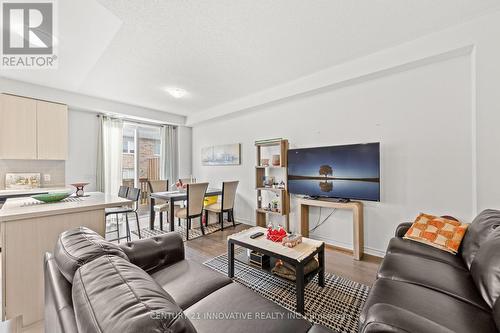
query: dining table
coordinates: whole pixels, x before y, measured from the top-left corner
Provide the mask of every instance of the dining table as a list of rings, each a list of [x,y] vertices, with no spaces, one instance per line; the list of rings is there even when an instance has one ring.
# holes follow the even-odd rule
[[[169,219],[168,219],[170,231],[174,231],[174,218],[175,202],[183,201],[187,200],[187,191],[183,190],[177,190],[175,191],[155,192],[149,194],[150,217],[149,226],[151,230],[153,230],[155,221],[155,213],[154,208],[156,199],[167,201],[169,205]],[[204,196],[207,197],[222,195],[222,189],[216,188],[208,188]]]

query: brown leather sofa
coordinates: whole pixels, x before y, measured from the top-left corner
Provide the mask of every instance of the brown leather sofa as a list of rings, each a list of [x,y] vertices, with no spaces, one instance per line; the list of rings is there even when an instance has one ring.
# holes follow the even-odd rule
[[[463,240],[458,254],[454,255],[429,246],[402,238],[412,223],[404,223],[398,226],[395,238],[391,239],[384,259],[379,269],[377,279],[371,290],[360,317],[360,332],[368,333],[381,332],[453,332],[480,333],[498,332],[500,325],[500,227],[500,210],[485,210],[476,217],[469,227]]]
[[[96,233],[86,228],[78,228],[61,233],[53,254],[47,253],[45,257],[45,332],[101,332],[105,333],[148,332],[260,332],[293,332],[326,333],[331,331],[319,325],[314,325],[221,274],[185,258],[183,241],[178,233],[171,233],[157,237],[130,242],[120,246],[106,241]]]

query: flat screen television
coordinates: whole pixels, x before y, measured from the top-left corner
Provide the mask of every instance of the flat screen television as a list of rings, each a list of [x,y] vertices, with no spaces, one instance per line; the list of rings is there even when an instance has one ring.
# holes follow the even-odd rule
[[[373,201],[380,201],[380,143],[369,143],[365,144],[358,144],[296,149],[288,150],[288,189],[290,193],[305,195],[312,197],[324,197],[344,199],[351,199]]]

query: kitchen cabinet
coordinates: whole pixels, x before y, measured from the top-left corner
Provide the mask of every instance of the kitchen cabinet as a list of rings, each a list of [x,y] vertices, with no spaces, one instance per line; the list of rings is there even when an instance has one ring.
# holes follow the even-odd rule
[[[67,105],[6,94],[0,94],[0,159],[29,159],[52,160],[65,160],[67,157],[68,143],[68,114]]]
[[[37,159],[37,130],[36,121],[37,117],[36,112],[36,100],[10,95],[2,94],[0,97],[0,159]]]
[[[51,160],[64,160],[67,158],[68,144],[68,111],[66,105],[41,101],[37,101],[37,155],[38,159]]]

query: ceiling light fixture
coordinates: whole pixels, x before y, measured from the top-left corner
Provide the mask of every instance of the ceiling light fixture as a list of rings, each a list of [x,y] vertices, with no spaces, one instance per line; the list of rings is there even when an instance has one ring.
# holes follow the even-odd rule
[[[165,89],[168,94],[175,98],[181,98],[186,96],[187,95],[187,91],[181,88],[173,87],[169,88],[167,88]]]

